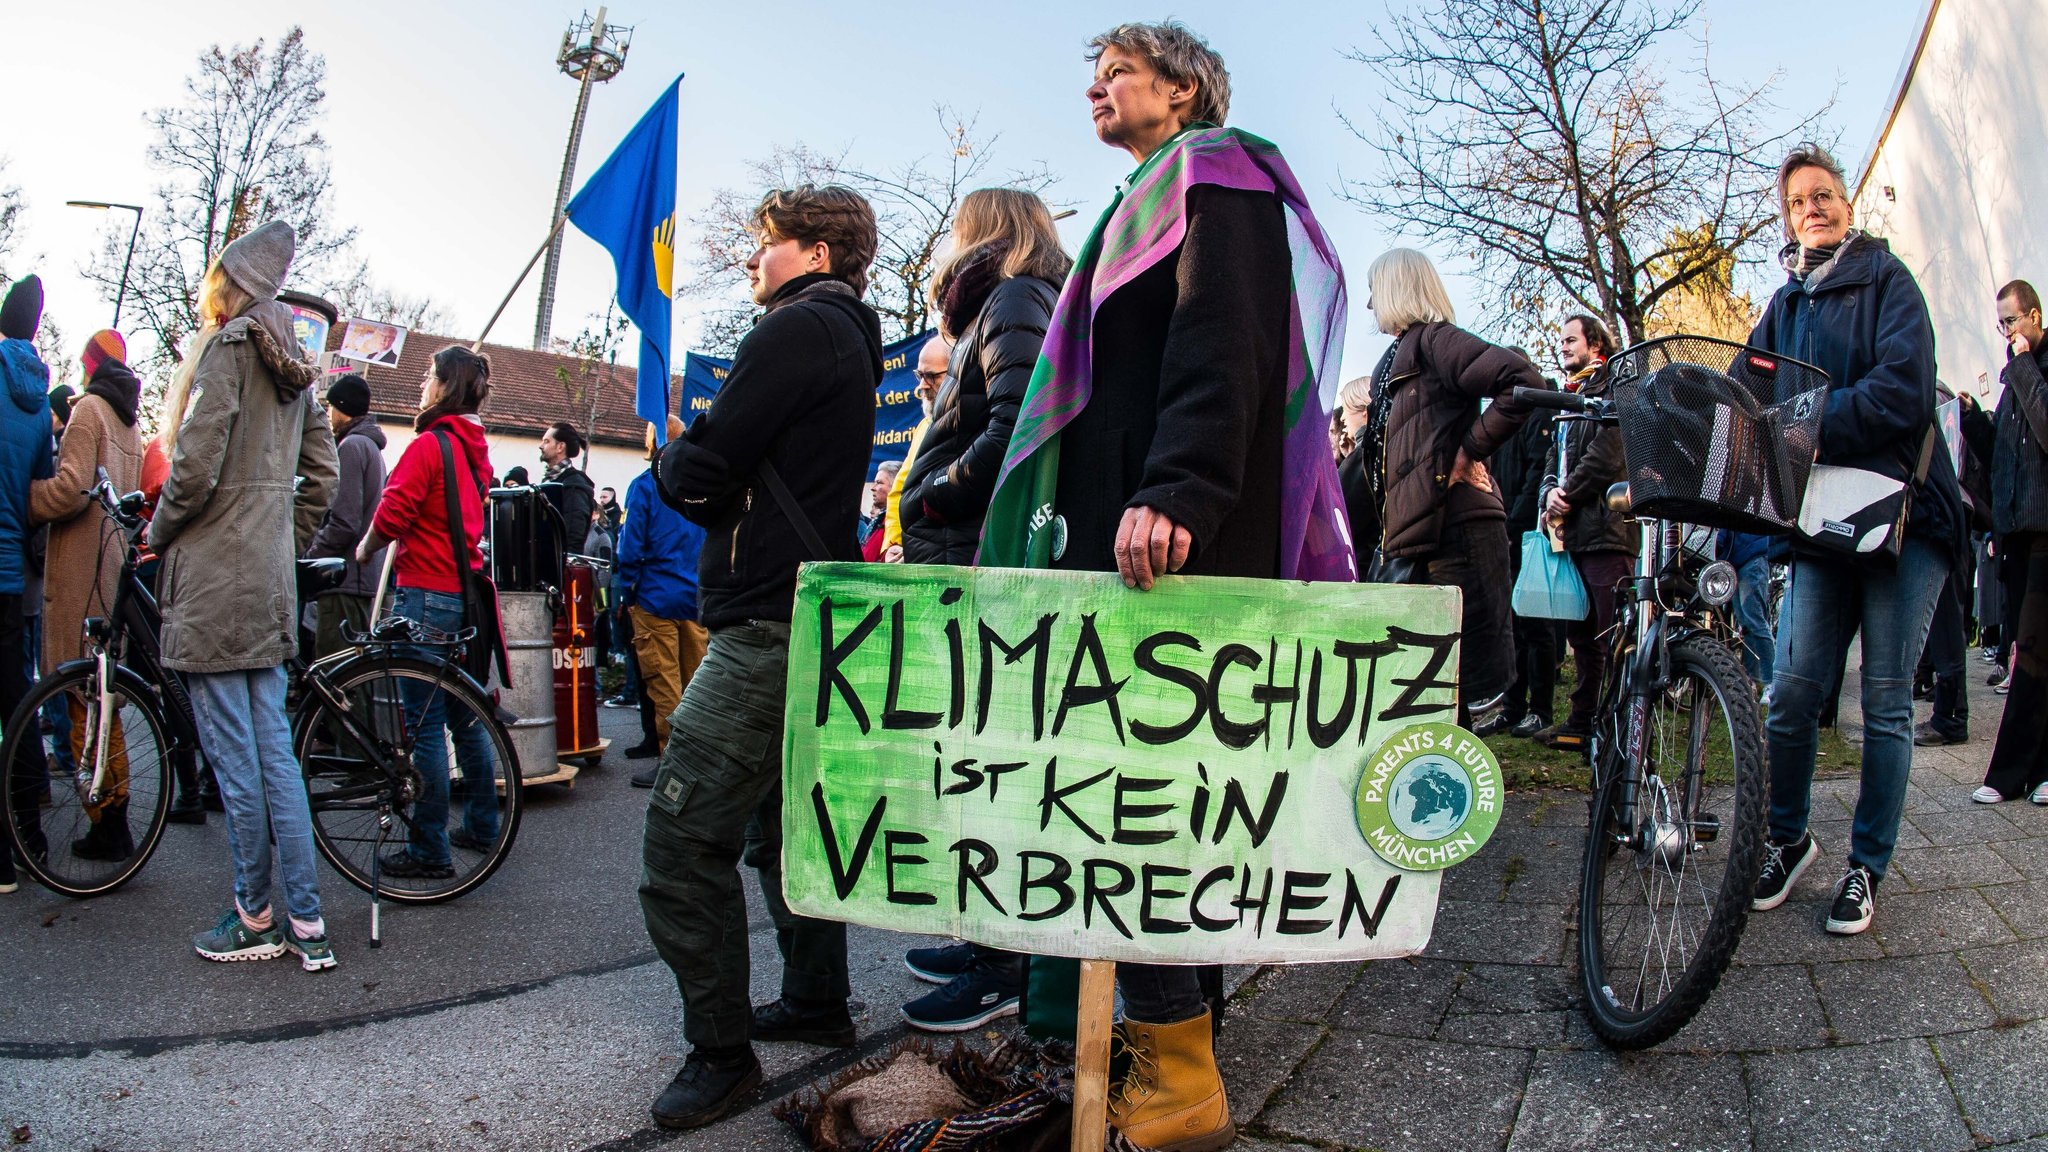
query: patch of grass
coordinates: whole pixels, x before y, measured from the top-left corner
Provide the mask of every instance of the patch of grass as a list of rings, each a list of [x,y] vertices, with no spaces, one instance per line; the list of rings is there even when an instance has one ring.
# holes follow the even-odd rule
[[[1818,732],[1816,775],[1843,775],[1860,772],[1861,760],[1861,741],[1846,740],[1838,728],[1822,728]]]

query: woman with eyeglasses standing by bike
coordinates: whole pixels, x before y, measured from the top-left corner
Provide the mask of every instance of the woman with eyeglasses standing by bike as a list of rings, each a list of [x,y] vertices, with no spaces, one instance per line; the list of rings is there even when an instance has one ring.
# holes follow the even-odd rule
[[[480,543],[487,516],[485,494],[493,473],[479,411],[491,394],[489,359],[453,345],[435,354],[421,384],[415,436],[390,474],[370,530],[356,550],[357,561],[365,562],[388,544],[396,543],[394,614],[447,634],[465,628],[465,583],[484,566]],[[414,807],[410,842],[381,857],[383,873],[399,879],[440,879],[456,874],[450,847],[482,852],[498,838],[500,813],[494,787],[467,787],[463,825],[450,831],[450,775],[442,732],[450,727],[465,781],[493,780],[493,756],[489,740],[471,712],[458,709],[450,721],[446,692],[423,682],[402,682],[407,728],[414,730],[414,760],[425,786]],[[494,644],[496,622],[467,621],[481,630],[472,643]],[[450,524],[451,489],[460,524]],[[442,654],[430,649],[420,654],[432,659]],[[468,572],[457,570],[458,553]]]
[[[319,370],[300,356],[290,309],[275,299],[295,252],[295,232],[283,221],[270,221],[225,247],[202,281],[198,310],[202,326],[170,387],[165,424],[170,466],[148,539],[161,558],[162,663],[185,677],[204,752],[218,779],[234,862],[235,904],[211,931],[194,938],[200,956],[221,961],[264,959],[294,951],[308,971],[335,964],[321,912],[309,804],[285,715],[286,661],[295,654],[297,639],[295,558],[333,492],[339,468],[330,429],[308,394]],[[288,915],[276,917],[270,904],[273,835]]]
[[[140,382],[122,361],[126,348],[118,333],[108,330],[93,335],[80,358],[88,379],[84,394],[74,401],[59,450],[54,477],[31,483],[30,518],[51,525],[46,561],[46,603],[40,673],[48,677],[59,663],[91,655],[82,629],[86,616],[110,614],[123,557],[120,537],[109,530],[107,515],[85,495],[103,468],[117,492],[126,493],[139,487],[143,447],[137,424]],[[127,817],[126,749],[118,746],[120,725],[110,732],[109,767],[116,775],[103,804],[86,809],[92,828],[68,847],[76,857],[93,860],[123,860],[136,848]],[[87,708],[84,698],[72,694],[65,702],[70,720],[69,743],[72,763],[85,757]]]
[[[1966,545],[1963,501],[1949,454],[1937,444],[1935,336],[1927,306],[1911,273],[1882,240],[1854,228],[1854,208],[1838,164],[1820,147],[1804,144],[1781,162],[1776,189],[1789,242],[1779,256],[1789,278],[1773,295],[1750,340],[1751,346],[1808,362],[1829,375],[1818,463],[1876,473],[1907,486],[1911,499],[1900,545],[1891,560],[1824,550],[1795,540],[1791,576],[1781,610],[1767,730],[1770,772],[1769,846],[1752,907],[1760,912],[1782,906],[1801,874],[1824,850],[1808,829],[1819,715],[1852,640],[1861,634],[1863,736],[1861,776],[1846,861],[1826,917],[1826,931],[1844,936],[1866,931],[1895,847],[1913,755],[1912,679],[1943,585]]]

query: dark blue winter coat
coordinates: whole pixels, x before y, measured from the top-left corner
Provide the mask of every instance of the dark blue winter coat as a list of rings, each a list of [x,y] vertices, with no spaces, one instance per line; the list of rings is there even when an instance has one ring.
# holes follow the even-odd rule
[[[1902,480],[1912,477],[1937,406],[1934,332],[1924,299],[1911,273],[1882,240],[1858,234],[1846,242],[1832,269],[1814,286],[1793,277],[1772,297],[1749,342],[1754,346],[1812,364],[1829,374],[1830,386],[1824,414],[1819,462],[1864,469]],[[1915,495],[1906,535],[1928,539],[1954,562],[1964,550],[1966,519],[1960,490],[1949,455],[1937,441],[1926,480]]]
[[[0,386],[4,386],[7,401],[0,404],[0,595],[22,595],[26,570],[26,540],[29,528],[29,487],[31,480],[48,478],[53,474],[52,427],[48,396],[50,373],[28,340],[0,338]]]
[[[2048,532],[2048,438],[2042,434],[2048,432],[2048,346],[2023,356],[2011,357],[2001,376],[2003,392],[1995,414],[1995,443],[1990,471],[1992,494],[1990,513],[1995,533],[2001,538],[2010,534]]]
[[[626,514],[616,546],[617,565],[613,588],[621,603],[636,605],[643,611],[666,620],[696,620],[698,616],[698,557],[707,533],[658,498],[651,471],[643,471],[628,487]]]

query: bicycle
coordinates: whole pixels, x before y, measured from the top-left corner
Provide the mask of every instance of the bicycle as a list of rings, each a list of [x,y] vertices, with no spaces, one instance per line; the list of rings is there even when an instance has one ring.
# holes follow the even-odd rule
[[[373,896],[373,940],[377,901],[383,896],[412,904],[453,899],[481,884],[501,865],[516,835],[522,803],[516,754],[488,696],[451,658],[413,655],[420,647],[460,650],[474,630],[451,636],[390,616],[364,634],[347,634],[352,647],[311,662],[297,656],[288,664],[298,702],[290,730],[308,787],[316,847],[334,869]],[[159,844],[168,815],[173,756],[198,754],[197,725],[182,678],[161,664],[159,609],[149,588],[137,577],[145,521],[139,492],[117,497],[103,470],[89,495],[128,541],[110,612],[85,622],[91,656],[62,664],[35,686],[8,721],[0,762],[10,766],[5,800],[7,832],[15,852],[38,882],[61,894],[83,899],[115,890],[139,873]],[[374,857],[396,828],[414,833],[416,802],[428,786],[412,755],[426,712],[408,715],[400,685],[416,685],[416,695],[444,691],[445,707],[480,727],[489,750],[488,771],[496,797],[497,833],[473,847],[458,847],[453,875],[390,883]],[[24,740],[42,740],[37,718],[44,702],[76,700],[84,717],[73,778],[61,781],[35,775]],[[92,822],[89,811],[125,796],[127,817],[143,815],[127,855],[111,860],[86,859],[64,842]],[[300,601],[339,582],[345,565],[339,560],[315,560],[297,564]],[[469,773],[457,763],[449,770],[450,792],[469,800]],[[365,861],[362,842],[375,844]]]
[[[1773,358],[1770,381],[1732,371],[1751,350],[1717,341],[1670,337],[1623,351],[1609,365],[1618,374],[1614,397],[1603,399],[1537,389],[1516,389],[1520,401],[1623,430],[1630,479],[1609,488],[1609,508],[1644,522],[1634,573],[1620,585],[1591,745],[1593,784],[1578,906],[1580,988],[1590,1024],[1605,1044],[1620,1049],[1650,1048],[1681,1030],[1712,996],[1740,941],[1763,860],[1766,789],[1762,720],[1728,610],[1738,585],[1735,567],[1711,556],[1711,534],[1688,530],[1692,526],[1783,531],[1779,508],[1795,509],[1814,456],[1800,437],[1817,435],[1818,407],[1807,403],[1783,421],[1790,430],[1775,445],[1744,432],[1741,445],[1698,443],[1696,456],[1720,455],[1716,466],[1733,471],[1745,449],[1758,455],[1746,466],[1767,473],[1704,484],[1657,443],[1689,438],[1682,420],[1663,426],[1672,397],[1632,405],[1619,380],[1626,371],[1647,391],[1655,370],[1708,367],[1725,381],[1759,389],[1827,380],[1817,369]],[[1633,443],[1628,412],[1642,421]],[[1775,430],[1774,418],[1745,415]]]

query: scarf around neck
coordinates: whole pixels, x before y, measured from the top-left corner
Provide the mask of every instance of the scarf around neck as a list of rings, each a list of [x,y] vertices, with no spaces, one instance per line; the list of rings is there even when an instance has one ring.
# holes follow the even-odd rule
[[[976,564],[1001,567],[1049,567],[1053,560],[1061,430],[1086,408],[1094,391],[1091,337],[1094,315],[1115,292],[1178,251],[1187,231],[1189,192],[1203,184],[1273,194],[1285,210],[1293,269],[1284,411],[1279,576],[1286,579],[1350,582],[1359,579],[1339,483],[1327,441],[1328,411],[1338,385],[1347,303],[1342,267],[1285,160],[1274,144],[1240,130],[1196,123],[1140,165],[1085,239],[1060,295],[1021,408],[986,519]]]
[[[1835,245],[1822,247],[1808,247],[1795,240],[1784,246],[1780,252],[1780,262],[1791,276],[1802,281],[1808,289],[1817,287],[1834,268],[1840,255],[1850,249],[1855,241],[1865,235],[1860,229],[1851,229],[1846,232],[1842,241]]]

